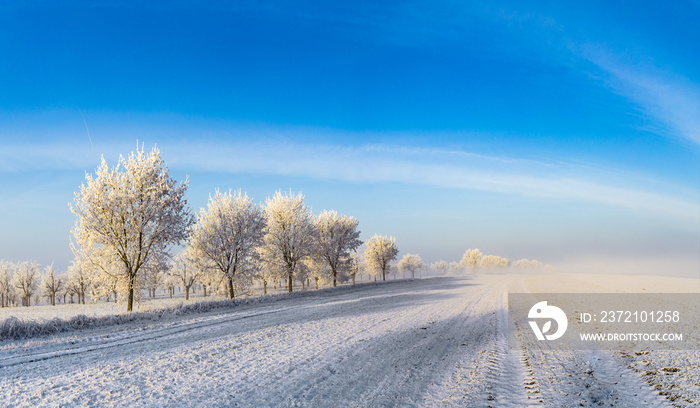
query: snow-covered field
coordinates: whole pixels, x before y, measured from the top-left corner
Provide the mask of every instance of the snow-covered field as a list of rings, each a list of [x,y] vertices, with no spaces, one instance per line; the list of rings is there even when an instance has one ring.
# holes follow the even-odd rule
[[[0,406],[344,406],[437,406],[512,407],[537,406],[566,407],[590,406],[651,407],[700,405],[700,351],[642,351],[618,352],[549,350],[545,344],[523,340],[522,348],[512,349],[507,344],[507,296],[509,292],[614,292],[619,291],[700,292],[700,281],[691,279],[550,274],[546,275],[496,275],[467,278],[435,278],[367,284],[272,302],[263,302],[194,315],[172,316],[161,320],[106,327],[20,341],[0,342]]]

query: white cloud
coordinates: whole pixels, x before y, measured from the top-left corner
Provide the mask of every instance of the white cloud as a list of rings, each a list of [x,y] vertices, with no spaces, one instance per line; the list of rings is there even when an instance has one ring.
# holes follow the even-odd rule
[[[184,172],[197,171],[274,175],[334,180],[363,184],[372,183],[401,183],[442,188],[464,189],[558,200],[562,199],[602,204],[668,215],[698,223],[698,191],[682,186],[666,184],[658,180],[650,182],[649,175],[573,163],[482,155],[478,153],[430,148],[374,144],[354,146],[294,142],[290,140],[324,140],[333,130],[306,128],[241,127],[231,130],[213,130],[206,135],[194,127],[178,127],[176,139],[165,140],[157,144],[170,167]],[[0,152],[0,172],[10,173],[29,170],[74,169],[91,172],[97,167],[102,152],[110,165],[115,164],[119,154],[127,154],[135,148],[135,132],[126,131],[127,136],[101,138],[112,142],[91,146],[81,139],[77,143],[67,139],[50,143],[24,143],[19,140],[7,144]],[[351,140],[360,135],[349,132],[336,132],[332,140]],[[147,147],[154,144],[151,137],[140,137]],[[234,141],[243,139],[244,134],[246,142]]]
[[[689,140],[700,145],[700,89],[698,85],[678,75],[660,70],[640,63],[632,64],[622,62],[620,58],[616,58],[598,47],[586,47],[586,51],[582,52],[583,57],[592,62],[600,68],[611,75],[608,85],[616,92],[642,108],[645,114],[663,123],[667,129],[666,133]]]
[[[381,146],[348,147],[325,145],[305,145],[286,143],[254,143],[225,145],[169,146],[166,158],[171,165],[181,168],[236,173],[252,173],[337,180],[356,183],[374,183],[393,182],[447,188],[468,189],[551,199],[566,199],[606,204],[631,209],[648,211],[696,220],[700,211],[692,191],[684,191],[683,197],[661,191],[654,191],[631,187],[638,182],[633,174],[558,163],[493,157],[443,150]],[[587,169],[591,170],[591,174],[581,173]]]

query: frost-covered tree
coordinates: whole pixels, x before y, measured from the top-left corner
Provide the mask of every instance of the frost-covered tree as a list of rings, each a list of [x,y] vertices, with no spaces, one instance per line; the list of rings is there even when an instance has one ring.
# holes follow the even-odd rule
[[[432,263],[430,267],[433,271],[435,275],[439,276],[443,276],[447,274],[449,270],[449,265],[446,261],[442,260]]]
[[[174,257],[169,272],[171,278],[175,282],[185,290],[186,300],[189,300],[190,290],[198,281],[203,272],[203,270],[191,256],[187,249]]]
[[[426,267],[421,258],[418,254],[405,254],[399,262],[397,266],[400,271],[405,275],[407,271],[411,273],[411,279],[415,279],[415,272],[420,270]]]
[[[511,265],[511,261],[509,259],[494,255],[488,255],[484,256],[480,259],[478,267],[490,272],[492,272],[498,269],[502,269],[507,268]]]
[[[222,194],[217,190],[214,196],[210,196],[207,209],[201,209],[196,222],[190,229],[188,240],[188,246],[192,248],[193,256],[203,257],[215,267],[222,274],[228,285],[229,297],[234,299],[234,279],[237,273],[243,269],[246,262],[251,262],[256,253],[255,249],[262,243],[263,231],[265,224],[264,212],[246,195],[239,192],[232,194],[231,192]]]
[[[263,283],[263,294],[266,295],[269,284],[282,279],[283,270],[277,265],[266,262],[264,258],[264,252],[262,248],[258,248],[259,256],[257,260],[253,265],[254,276]]]
[[[538,269],[542,267],[543,266],[541,262],[536,260],[520,259],[520,260],[513,262],[512,265],[513,268],[524,269]]]
[[[317,241],[316,256],[329,265],[334,288],[337,284],[338,273],[342,270],[346,270],[350,265],[350,252],[355,250],[363,243],[359,238],[360,232],[357,228],[359,222],[354,218],[347,215],[340,215],[335,211],[324,211],[316,217],[315,222],[317,233]]]
[[[460,263],[467,268],[473,273],[477,272],[480,264],[480,260],[481,260],[483,256],[480,250],[478,249],[469,249],[464,253]]]
[[[325,260],[317,258],[308,258],[303,264],[306,277],[314,281],[316,291],[319,289],[319,284],[324,285],[331,282],[333,278],[331,268]]]
[[[390,272],[390,262],[396,259],[399,252],[395,244],[395,238],[382,236],[376,234],[368,240],[366,244],[365,255],[365,261],[369,270],[382,275],[382,280],[386,281],[386,274]]]
[[[521,269],[524,268],[529,268],[530,266],[530,261],[527,259],[521,259],[512,263],[512,267],[515,268]]]
[[[162,258],[155,258],[144,267],[140,276],[141,284],[138,286],[144,287],[149,290],[149,297],[154,298],[157,290],[164,282],[167,277],[168,264],[166,260]]]
[[[298,269],[302,268],[302,262],[313,254],[317,231],[314,224],[314,218],[312,212],[303,202],[304,196],[300,193],[295,195],[290,191],[287,195],[277,191],[273,197],[267,198],[264,208],[267,218],[267,225],[265,231],[263,250],[266,267],[279,271],[287,281],[289,293],[293,291],[293,280]]]
[[[14,276],[14,285],[22,297],[23,305],[28,307],[31,306],[31,299],[36,293],[40,283],[39,268],[38,264],[32,261],[25,261],[16,265]]]
[[[45,268],[44,273],[42,277],[41,284],[41,288],[45,296],[50,302],[55,307],[56,297],[63,289],[65,285],[65,278],[57,274],[52,265],[50,265]]]
[[[466,271],[466,267],[462,264],[454,261],[449,263],[449,275],[453,276],[457,276],[464,275]]]
[[[80,262],[77,257],[69,268],[68,273],[67,285],[70,290],[78,296],[78,303],[85,304],[86,293],[92,285],[92,278],[90,272],[89,274],[84,264]]]
[[[121,156],[118,164],[110,169],[103,157],[94,177],[86,173],[86,181],[75,195],[75,205],[71,207],[77,218],[72,231],[80,248],[78,254],[94,268],[119,280],[120,286],[126,293],[127,311],[132,311],[135,291],[139,290],[137,280],[138,275],[148,263],[160,259],[169,252],[171,246],[176,245],[185,239],[187,228],[191,222],[191,216],[184,196],[189,180],[179,184],[171,177],[158,149],[154,147],[149,155],[137,146],[136,153],[132,152],[127,160]]]
[[[14,295],[14,290],[13,277],[15,266],[13,263],[4,260],[0,260],[0,306],[5,307],[9,306],[10,300]]]
[[[357,250],[353,250],[353,251],[350,255],[350,260],[349,275],[352,280],[352,284],[355,285],[357,276],[362,274],[364,270],[364,261],[362,252],[357,252]]]

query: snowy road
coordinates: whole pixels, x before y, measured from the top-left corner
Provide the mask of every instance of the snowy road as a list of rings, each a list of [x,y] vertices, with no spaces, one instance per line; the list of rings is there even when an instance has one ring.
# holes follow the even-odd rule
[[[507,290],[524,289],[521,276],[482,276],[475,279],[439,278],[363,285],[350,289],[245,306],[151,323],[146,327],[113,327],[1,345],[0,351],[0,406],[272,406],[472,406],[476,407],[571,406],[671,406],[635,372],[603,352],[553,352],[531,342],[514,351],[507,346],[506,328]]]

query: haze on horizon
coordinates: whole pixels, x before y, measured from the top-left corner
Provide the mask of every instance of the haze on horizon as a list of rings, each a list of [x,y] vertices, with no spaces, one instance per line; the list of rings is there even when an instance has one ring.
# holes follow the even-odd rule
[[[313,210],[334,209],[358,218],[364,241],[375,233],[396,236],[400,254],[419,253],[428,264],[437,260],[458,261],[467,247],[512,259],[537,259],[562,271],[637,273],[700,277],[700,61],[694,40],[700,36],[698,3],[678,2],[660,7],[641,3],[631,9],[598,1],[572,5],[510,2],[479,4],[394,2],[356,6],[308,2],[255,2],[235,4],[173,2],[144,5],[129,1],[102,5],[78,1],[60,4],[33,2],[0,5],[0,203],[0,259],[19,261],[30,259],[65,270],[73,257],[68,246],[75,217],[67,208],[87,173],[93,173],[103,155],[111,166],[135,149],[137,140],[149,149],[156,143],[176,180],[190,179],[187,199],[196,212],[215,190],[242,189],[258,203],[278,190],[302,191]]]

